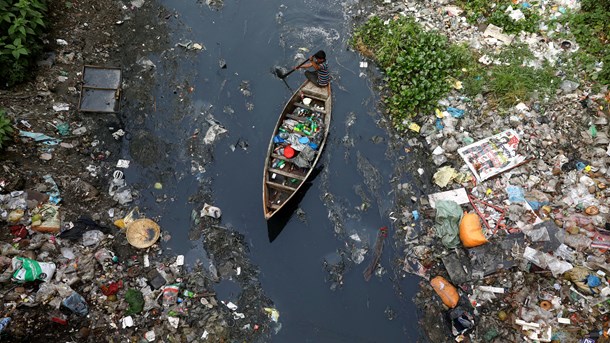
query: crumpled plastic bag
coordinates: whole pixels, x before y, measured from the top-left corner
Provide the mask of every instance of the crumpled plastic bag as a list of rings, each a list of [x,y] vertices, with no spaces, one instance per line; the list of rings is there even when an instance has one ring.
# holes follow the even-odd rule
[[[577,266],[563,275],[564,278],[572,282],[577,286],[579,290],[588,295],[599,294],[599,287],[602,283],[598,281],[598,277],[591,271],[584,267]]]
[[[541,268],[545,269],[549,269],[552,273],[554,277],[558,277],[563,274],[568,272],[574,268],[573,265],[565,261],[560,260],[554,256],[537,250],[529,247],[526,247],[523,254],[523,258],[528,261],[536,265]]]
[[[445,166],[441,168],[433,175],[433,180],[438,186],[442,188],[447,186],[452,180],[458,176],[458,174],[456,170],[450,166]]]
[[[522,187],[510,185],[506,187],[506,193],[507,191],[509,201],[513,203],[522,203],[526,201],[524,191]]]
[[[447,200],[438,200],[436,204],[435,230],[436,236],[440,238],[444,246],[450,249],[454,248],[460,245],[461,242],[459,236],[459,224],[463,213],[461,207],[455,201]]]

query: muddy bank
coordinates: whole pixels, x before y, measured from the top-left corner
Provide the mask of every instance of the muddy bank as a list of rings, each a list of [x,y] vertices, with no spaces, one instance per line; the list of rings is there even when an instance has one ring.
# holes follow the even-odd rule
[[[115,222],[133,212],[134,219],[146,217],[158,220],[149,208],[138,208],[142,192],[149,192],[153,185],[129,184],[128,172],[117,163],[132,162],[150,168],[160,176],[178,174],[161,161],[174,149],[147,126],[146,117],[168,109],[159,108],[163,102],[172,104],[171,115],[193,111],[185,97],[190,91],[182,81],[172,76],[177,62],[189,57],[186,48],[170,44],[169,32],[178,17],[154,2],[120,2],[106,1],[93,4],[77,3],[64,7],[64,3],[52,3],[49,12],[51,26],[44,55],[34,80],[0,94],[0,103],[19,130],[36,135],[18,133],[2,153],[2,234],[3,247],[2,314],[11,321],[2,329],[2,341],[44,340],[112,341],[169,339],[175,341],[195,341],[256,340],[274,331],[273,304],[264,295],[257,281],[257,268],[249,263],[243,237],[229,229],[215,226],[218,220],[196,214],[191,237],[207,236],[205,248],[210,253],[205,260],[184,264],[184,257],[163,249],[172,236],[161,227],[159,240],[150,248],[138,249],[128,242],[125,231]],[[120,68],[122,73],[120,108],[116,113],[84,113],[78,111],[84,65]],[[223,280],[233,280],[239,288],[236,304],[222,302],[216,298],[215,286]],[[201,146],[191,146],[202,166],[212,161],[211,152]],[[36,267],[43,266],[45,274],[29,271],[26,279],[17,279],[16,272],[23,269],[23,261]],[[160,100],[155,90],[161,79],[173,80],[163,96],[171,99]],[[209,196],[202,182],[201,193],[192,200],[199,211]],[[203,121],[199,127],[205,131],[211,124]],[[160,194],[157,202],[169,201]]]

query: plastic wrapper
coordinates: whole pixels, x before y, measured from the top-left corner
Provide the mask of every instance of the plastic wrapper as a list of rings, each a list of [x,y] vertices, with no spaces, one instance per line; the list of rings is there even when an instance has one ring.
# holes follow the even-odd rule
[[[87,304],[84,298],[79,294],[74,292],[62,301],[62,305],[70,310],[76,314],[80,316],[86,316],[89,312]]]
[[[13,257],[12,262],[13,271],[12,279],[17,282],[27,282],[39,280],[47,282],[51,280],[56,270],[56,265],[51,262],[40,262],[26,258],[20,257]]]
[[[460,245],[460,240],[458,236],[459,230],[458,225],[462,216],[462,208],[454,201],[441,200],[436,202],[436,209],[435,226],[436,236],[440,238],[444,246],[451,249]]]

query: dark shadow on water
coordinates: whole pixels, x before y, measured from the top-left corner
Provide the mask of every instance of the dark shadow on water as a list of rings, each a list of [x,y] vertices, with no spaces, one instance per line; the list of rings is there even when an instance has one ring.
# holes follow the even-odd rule
[[[322,170],[324,166],[322,165],[315,168],[308,179],[298,192],[294,196],[283,208],[270,219],[267,221],[269,242],[271,243],[278,237],[298,207],[300,203],[307,191],[312,186],[312,182]]]

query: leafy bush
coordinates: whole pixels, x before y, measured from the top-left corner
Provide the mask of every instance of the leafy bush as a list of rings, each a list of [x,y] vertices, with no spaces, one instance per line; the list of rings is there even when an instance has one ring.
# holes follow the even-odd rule
[[[0,0],[0,81],[4,84],[11,86],[24,80],[34,58],[41,50],[41,36],[45,27],[44,16],[46,10],[46,6],[43,0]]]
[[[13,130],[10,119],[6,118],[6,114],[5,110],[1,109],[0,110],[0,149],[4,148],[3,147],[3,143],[11,138],[11,134],[13,133]]]
[[[402,17],[384,22],[378,17],[373,17],[356,30],[351,41],[352,46],[366,56],[377,62],[384,72],[386,85],[389,95],[384,99],[389,114],[395,126],[399,129],[404,129],[407,119],[414,116],[418,111],[432,111],[435,107],[437,101],[447,94],[451,87],[449,79],[458,75],[463,65],[470,57],[465,54],[464,48],[450,45],[445,37],[437,33],[424,31],[412,18]]]

